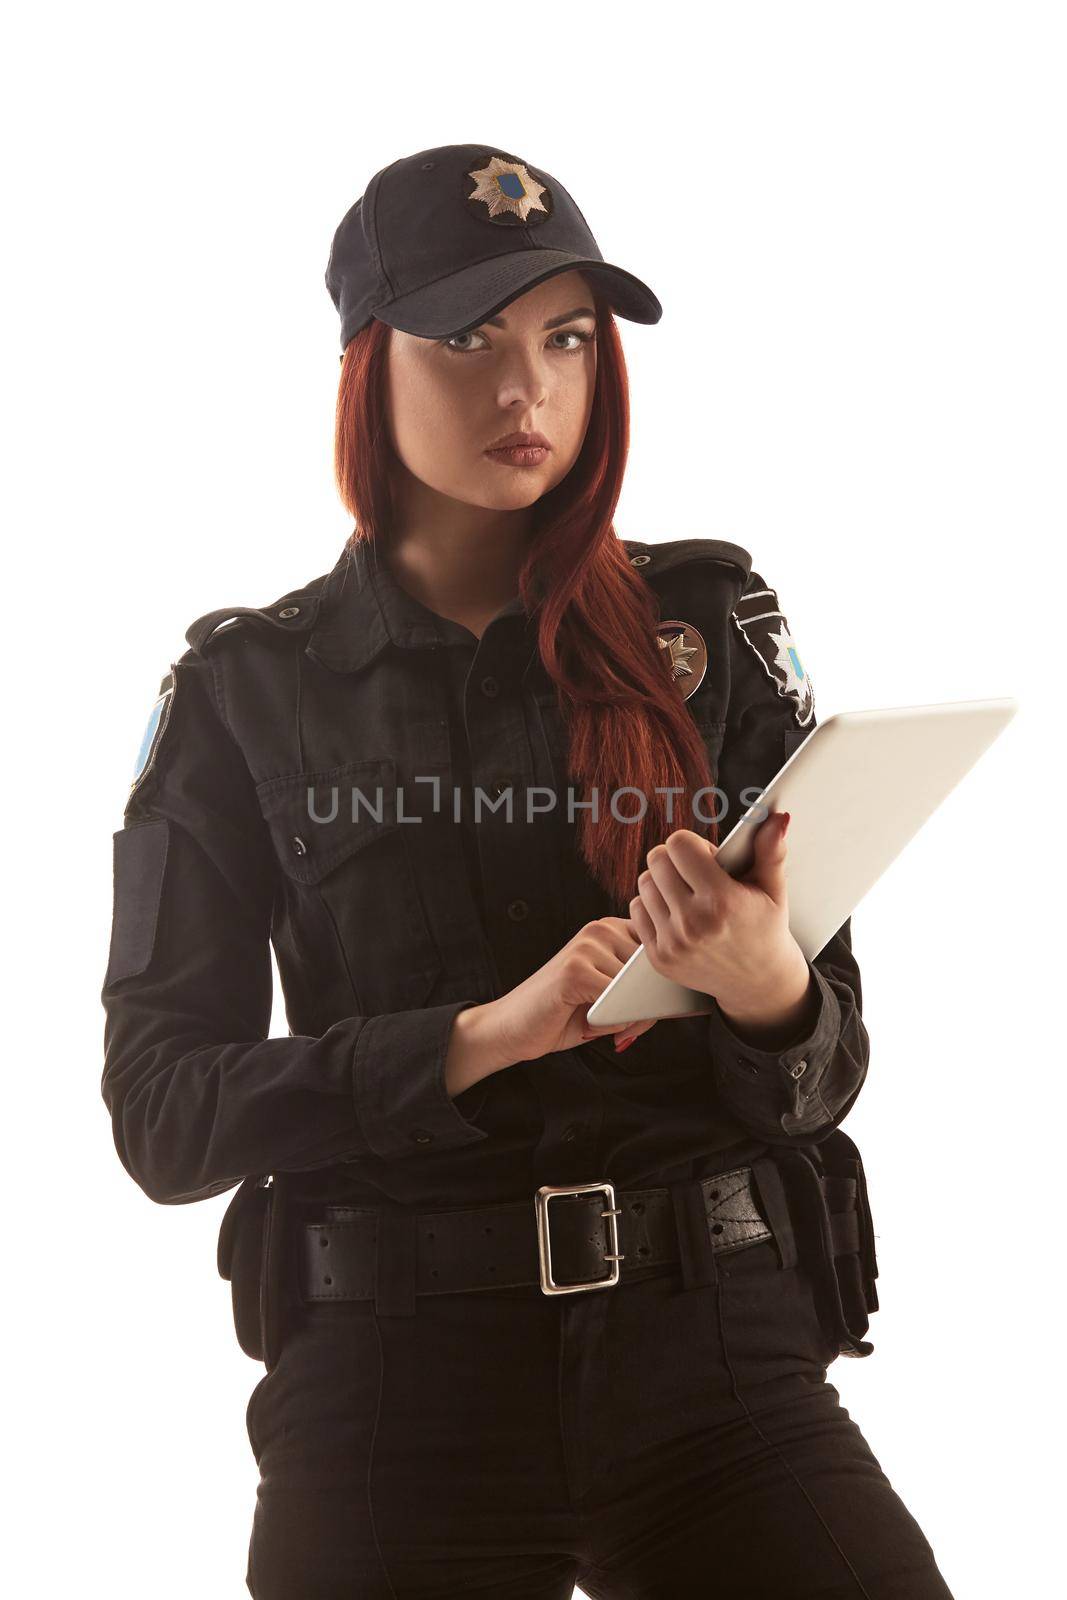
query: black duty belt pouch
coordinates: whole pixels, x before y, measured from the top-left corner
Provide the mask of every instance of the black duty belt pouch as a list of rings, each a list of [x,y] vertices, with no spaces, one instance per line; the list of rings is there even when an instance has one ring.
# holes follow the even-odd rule
[[[799,1147],[775,1147],[774,1156],[780,1161],[802,1260],[815,1281],[821,1315],[832,1340],[836,1338],[841,1356],[864,1357],[874,1352],[874,1345],[863,1337],[869,1329],[869,1315],[878,1309],[876,1282],[878,1270],[872,1221],[863,1164],[855,1143],[839,1128],[817,1144]]]
[[[235,1329],[240,1348],[253,1359],[263,1361],[269,1372],[276,1362],[286,1330],[293,1277],[288,1256],[291,1247],[287,1219],[287,1175],[276,1173],[273,1177],[253,1176],[245,1179],[234,1194],[222,1218],[218,1240],[217,1263],[220,1276],[230,1281]]]

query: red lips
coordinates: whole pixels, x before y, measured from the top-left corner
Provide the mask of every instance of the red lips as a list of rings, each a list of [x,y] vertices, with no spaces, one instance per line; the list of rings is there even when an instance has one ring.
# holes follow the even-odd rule
[[[487,448],[489,451],[512,448],[526,448],[537,447],[551,449],[549,442],[541,432],[520,432],[509,433],[495,441]]]

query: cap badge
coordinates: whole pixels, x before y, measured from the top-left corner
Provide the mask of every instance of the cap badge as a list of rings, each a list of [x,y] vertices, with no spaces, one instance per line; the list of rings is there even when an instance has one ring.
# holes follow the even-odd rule
[[[476,181],[477,187],[467,198],[471,209],[484,220],[513,225],[544,221],[551,213],[551,196],[547,188],[532,177],[524,164],[493,154],[485,166],[465,174]],[[485,205],[486,211],[478,209],[481,204]]]
[[[675,619],[658,624],[655,635],[658,647],[663,651],[670,668],[672,681],[678,681],[683,700],[688,699],[699,687],[705,676],[708,656],[705,642],[694,625]]]

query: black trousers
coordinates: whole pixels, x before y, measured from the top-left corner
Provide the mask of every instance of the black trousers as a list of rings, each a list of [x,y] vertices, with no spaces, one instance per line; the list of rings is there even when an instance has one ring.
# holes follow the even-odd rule
[[[373,1300],[304,1305],[271,1370],[256,1384],[247,1409],[248,1436],[260,1471],[245,1583],[255,1600],[400,1600],[469,1595],[489,1600],[568,1600],[576,1584],[593,1600],[684,1600],[707,1593],[719,1600],[906,1600],[952,1600],[929,1543],[825,1375],[836,1354],[822,1326],[805,1266],[782,1268],[773,1242],[716,1256],[716,1281],[685,1289],[681,1268],[646,1268],[609,1289],[549,1298],[538,1287],[419,1297],[415,1316],[378,1316]]]

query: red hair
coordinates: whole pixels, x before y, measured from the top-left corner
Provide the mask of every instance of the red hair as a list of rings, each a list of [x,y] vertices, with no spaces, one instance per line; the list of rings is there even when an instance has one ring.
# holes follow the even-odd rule
[[[583,800],[598,788],[599,821],[587,810],[580,812],[577,845],[591,873],[611,897],[619,915],[627,916],[648,851],[680,826],[691,826],[718,844],[718,826],[692,814],[693,792],[715,784],[703,740],[653,636],[661,615],[655,594],[629,561],[612,525],[629,447],[629,395],[623,348],[611,309],[595,289],[598,357],[593,406],[582,450],[568,475],[536,504],[536,523],[519,579],[519,593],[528,615],[540,608],[537,645],[547,672],[555,683],[569,738],[568,771]],[[336,410],[335,473],[341,501],[357,523],[349,542],[386,536],[394,513],[392,483],[396,460],[386,427],[385,372],[389,327],[374,318],[349,342],[344,353]],[[642,821],[619,824],[609,808],[614,791],[634,786],[648,801]],[[618,795],[615,808],[624,816],[638,816],[642,796]],[[682,789],[669,822],[666,789]]]

